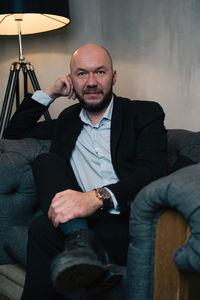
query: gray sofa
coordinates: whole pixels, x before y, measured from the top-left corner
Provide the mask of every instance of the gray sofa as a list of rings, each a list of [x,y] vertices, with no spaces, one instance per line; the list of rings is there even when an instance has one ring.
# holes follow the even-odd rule
[[[1,140],[0,143],[0,223],[0,294],[7,295],[11,300],[16,300],[20,299],[23,287],[25,274],[26,251],[27,237],[27,230],[29,225],[34,218],[41,213],[38,206],[37,196],[33,179],[32,174],[31,164],[36,157],[40,154],[48,151],[50,143],[49,141],[41,141],[27,138],[28,139],[16,140]]]
[[[139,193],[134,202],[131,209],[130,222],[130,233],[131,239],[129,248],[127,270],[127,275],[124,281],[124,289],[126,293],[126,298],[136,300],[153,300],[153,294],[155,233],[157,220],[163,211],[169,207],[176,208],[186,219],[192,230],[191,235],[186,245],[176,253],[175,260],[177,267],[185,271],[195,271],[200,272],[200,166],[200,133],[183,130],[168,130],[168,166],[170,171],[185,166],[184,168],[154,182],[147,186]],[[0,294],[4,294],[13,300],[19,300],[22,292],[24,281],[26,258],[27,230],[29,225],[34,218],[41,214],[38,205],[37,196],[32,175],[31,166],[32,161],[40,154],[48,151],[50,143],[49,141],[42,141],[28,138],[21,140],[0,140],[0,247]],[[119,296],[112,296],[108,299],[124,299],[124,291],[116,293]],[[191,166],[187,166],[193,161],[196,163]]]

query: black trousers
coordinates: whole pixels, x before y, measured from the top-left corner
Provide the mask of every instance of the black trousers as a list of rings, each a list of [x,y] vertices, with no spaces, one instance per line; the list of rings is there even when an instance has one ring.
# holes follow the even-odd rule
[[[53,154],[42,154],[37,158],[33,164],[33,172],[44,215],[34,220],[29,229],[29,237],[27,249],[27,264],[25,284],[23,294],[21,300],[50,300],[69,299],[58,294],[52,285],[50,273],[50,266],[53,259],[59,253],[64,250],[64,244],[65,236],[60,229],[56,229],[48,218],[47,215],[48,208],[55,193],[69,188],[77,190],[77,186],[69,178],[69,174],[63,162],[58,157]],[[110,261],[122,265],[126,265],[127,252],[129,240],[128,227],[128,220],[118,215],[112,215],[107,212],[99,211],[87,219],[88,227],[95,232],[97,238],[108,253]],[[84,291],[82,296],[78,297],[82,300],[88,298]]]

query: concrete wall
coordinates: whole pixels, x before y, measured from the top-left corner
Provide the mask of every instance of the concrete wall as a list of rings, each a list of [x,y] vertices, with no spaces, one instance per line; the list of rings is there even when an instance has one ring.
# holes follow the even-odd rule
[[[119,95],[135,99],[145,99],[158,101],[163,107],[166,113],[166,128],[183,128],[196,131],[200,131],[200,103],[199,99],[200,91],[200,0],[194,0],[83,0],[70,0],[71,21],[70,25],[60,30],[42,34],[23,37],[23,44],[24,52],[27,61],[31,60],[42,89],[44,89],[58,77],[69,70],[69,61],[71,53],[79,46],[88,42],[102,44],[112,53],[114,65],[118,72],[118,81],[115,87],[115,92]],[[10,64],[18,58],[18,46],[16,37],[0,37],[0,104],[2,104],[8,76]],[[56,117],[64,107],[73,103],[61,97],[50,107],[51,116]]]

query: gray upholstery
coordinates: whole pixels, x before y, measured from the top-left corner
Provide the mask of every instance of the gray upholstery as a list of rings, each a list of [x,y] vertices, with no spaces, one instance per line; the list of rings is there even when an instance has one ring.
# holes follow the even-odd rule
[[[175,207],[187,218],[194,233],[186,246],[176,254],[176,262],[179,268],[188,269],[199,268],[199,253],[197,247],[199,243],[198,237],[199,233],[199,217],[198,206],[200,202],[198,183],[197,177],[200,170],[200,163],[186,168],[169,175],[156,181],[144,188],[138,195],[131,208],[130,227],[131,240],[129,249],[126,287],[127,299],[133,299],[151,300],[153,296],[153,276],[154,254],[155,227],[158,218],[162,211],[168,206]],[[31,220],[41,213],[38,208],[37,194],[32,176],[31,165],[32,161],[41,153],[48,152],[50,141],[40,141],[33,139],[24,139],[15,141],[1,140],[0,145],[0,239],[0,264],[19,263],[25,265],[26,257],[27,231]],[[200,161],[200,133],[196,133],[184,130],[169,130],[168,135],[169,150],[168,151],[168,165],[170,169],[181,154],[197,162]],[[4,274],[5,270],[4,266],[0,266],[0,278],[7,278],[10,276]],[[118,293],[111,298],[116,299],[125,299]],[[0,293],[5,290],[5,283],[3,287],[1,282],[5,282],[0,280]],[[193,189],[196,191],[195,197],[191,197]],[[13,297],[14,300],[18,300],[19,296]],[[12,266],[7,268],[11,273]],[[182,181],[184,181],[184,190],[182,187]],[[19,287],[21,292],[22,287]]]
[[[38,201],[32,174],[31,164],[36,157],[41,153],[48,151],[48,148],[39,141],[30,138],[26,139],[13,141],[9,140],[0,140],[0,213],[0,264],[18,262],[25,263],[25,251],[27,238],[26,234],[27,228],[31,221],[38,213]]]
[[[191,159],[196,162],[200,162],[200,132],[195,132],[179,129],[175,129],[177,130],[168,130],[168,166],[170,169],[177,159],[179,155],[185,156]]]
[[[1,265],[0,268],[0,294],[6,295],[9,299],[14,300],[19,300],[21,297],[22,292],[25,279],[25,271],[22,265],[18,264],[10,264],[6,265]]]
[[[154,253],[155,241],[155,232],[157,220],[162,212],[167,208],[173,208],[179,211],[185,218],[190,227],[191,234],[186,244],[177,250],[174,258],[177,266],[180,270],[187,272],[200,272],[200,163],[183,168],[170,175],[155,181],[144,188],[137,196],[131,208],[130,223],[130,231],[131,239],[129,247],[127,274],[127,299],[136,300],[136,299],[149,300],[153,300]],[[200,146],[200,133],[193,133],[181,130],[176,132],[175,131],[169,132],[169,160],[175,162],[175,156],[183,155],[200,162],[200,152],[196,151]]]

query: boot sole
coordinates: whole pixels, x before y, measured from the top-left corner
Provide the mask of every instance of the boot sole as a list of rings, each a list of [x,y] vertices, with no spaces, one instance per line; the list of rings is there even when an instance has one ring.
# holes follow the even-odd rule
[[[117,285],[121,284],[123,276],[118,274],[114,274],[104,280],[100,281],[95,285],[89,289],[88,290],[89,295],[91,300],[96,300],[103,299],[103,296],[109,291],[113,289]]]
[[[84,258],[82,262],[74,260],[70,262],[68,261],[62,264],[62,271],[60,267],[56,268],[55,262],[54,264],[55,268],[53,268],[52,273],[53,274],[52,278],[54,286],[59,293],[66,295],[77,291],[84,287],[88,287],[98,280],[103,280],[106,276],[106,271],[102,265],[97,261],[86,261]]]

